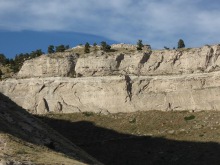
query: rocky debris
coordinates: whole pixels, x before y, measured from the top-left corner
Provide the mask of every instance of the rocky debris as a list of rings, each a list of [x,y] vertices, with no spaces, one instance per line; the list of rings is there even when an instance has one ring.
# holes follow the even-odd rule
[[[137,49],[137,45],[128,44],[122,43],[118,44],[112,44],[111,47],[113,49],[129,49],[136,50]],[[143,48],[143,50],[150,50],[151,48],[151,46],[149,45],[144,45]]]
[[[29,162],[24,163],[17,161],[5,160],[1,160],[0,163],[0,165],[35,165],[35,163]]]
[[[170,134],[174,134],[176,132],[174,130],[170,130],[166,133]]]

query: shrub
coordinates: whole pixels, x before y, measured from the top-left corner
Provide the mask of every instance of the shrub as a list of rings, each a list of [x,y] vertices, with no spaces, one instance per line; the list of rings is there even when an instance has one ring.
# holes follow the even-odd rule
[[[188,116],[184,117],[184,120],[187,121],[195,119],[195,116],[193,115]]]
[[[101,50],[105,51],[109,51],[111,48],[112,47],[105,42],[106,41],[102,41],[101,44]]]
[[[169,50],[171,48],[169,48],[165,46],[164,45],[164,49]]]

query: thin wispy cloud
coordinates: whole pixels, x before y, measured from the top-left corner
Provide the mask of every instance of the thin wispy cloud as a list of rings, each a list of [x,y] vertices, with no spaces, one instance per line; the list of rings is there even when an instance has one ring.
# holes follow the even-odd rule
[[[56,30],[61,31],[70,31],[94,34],[104,36],[120,42],[135,43],[138,39],[142,39],[156,48],[166,46],[174,46],[179,38],[183,38],[189,46],[199,46],[207,43],[219,43],[220,30],[220,12],[218,8],[220,2],[216,0],[209,1],[203,0],[138,0],[113,0],[109,1],[99,0],[43,0],[37,0],[33,1],[27,0],[0,0],[0,30],[7,30],[16,31],[23,30],[46,31],[52,31]]]

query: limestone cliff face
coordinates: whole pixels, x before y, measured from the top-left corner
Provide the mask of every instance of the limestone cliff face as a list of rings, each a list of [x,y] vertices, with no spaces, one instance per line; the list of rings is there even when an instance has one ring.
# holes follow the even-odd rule
[[[144,76],[139,77],[137,76],[123,76],[78,78],[42,78],[22,79],[18,80],[12,79],[0,82],[0,92],[1,92],[9,97],[15,102],[31,112],[41,114],[50,112],[65,113],[90,111],[100,113],[132,112],[137,111],[160,110],[164,111],[177,110],[220,110],[220,72],[215,72],[211,73],[177,76],[156,76],[158,77]]]
[[[25,62],[22,67],[17,76],[20,78],[40,77],[57,77],[61,76],[62,77],[69,77],[73,76],[74,72],[74,70],[77,58],[78,58],[76,54],[65,53],[61,54],[62,53],[58,53],[53,56],[47,56],[43,55],[37,58],[32,59]]]
[[[220,48],[219,44],[214,46],[205,46],[201,48],[184,49],[170,50],[160,50],[148,51],[140,52],[136,51],[132,53],[123,53],[117,54],[110,56],[102,56],[86,58],[79,58],[76,65],[76,73],[81,76],[85,77],[90,76],[107,76],[117,74],[126,74],[143,76],[154,75],[170,75],[183,74],[200,73],[207,72],[216,71],[220,70],[220,59],[218,58],[220,54]]]
[[[205,46],[201,48],[170,50],[160,50],[152,51],[148,50],[140,52],[134,51],[125,53],[123,52],[107,54],[102,52],[95,55],[91,54],[83,58],[74,57],[70,60],[68,56],[63,59],[63,63],[49,57],[41,57],[32,61],[27,61],[24,65],[19,73],[23,77],[43,77],[41,78],[15,79],[10,79],[0,82],[0,92],[8,96],[19,105],[33,113],[37,113],[41,114],[50,112],[65,113],[90,111],[94,112],[103,113],[132,112],[136,111],[161,110],[165,111],[174,110],[220,110],[220,98],[219,94],[220,86],[220,45],[213,46]],[[46,68],[52,68],[53,71],[48,70],[44,75],[39,68],[48,61],[53,61],[57,61],[51,64]],[[72,78],[64,77],[74,72],[79,78]],[[31,70],[32,65],[41,71],[32,74]]]
[[[205,46],[201,48],[186,49],[180,50],[169,50],[157,51],[153,51],[148,61],[146,62],[145,62],[140,74],[143,75],[152,75],[183,74],[200,73],[207,72],[216,71],[220,70],[219,65],[220,67],[220,61],[219,57],[220,53],[220,48],[219,44],[214,46]]]

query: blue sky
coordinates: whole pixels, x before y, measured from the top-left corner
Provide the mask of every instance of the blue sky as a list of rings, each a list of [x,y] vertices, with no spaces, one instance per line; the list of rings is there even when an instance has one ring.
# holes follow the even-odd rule
[[[72,46],[89,41],[98,43],[103,40],[110,42],[127,43],[131,43],[135,44],[138,39],[142,39],[145,43],[149,44],[156,49],[160,49],[166,46],[171,48],[177,45],[177,41],[181,38],[184,40],[187,47],[198,47],[207,44],[213,44],[220,43],[220,1],[218,0],[128,0],[37,0],[33,1],[29,0],[0,0],[0,52],[12,57],[17,53],[26,52],[37,49],[42,48],[45,52],[48,45],[62,43]]]

